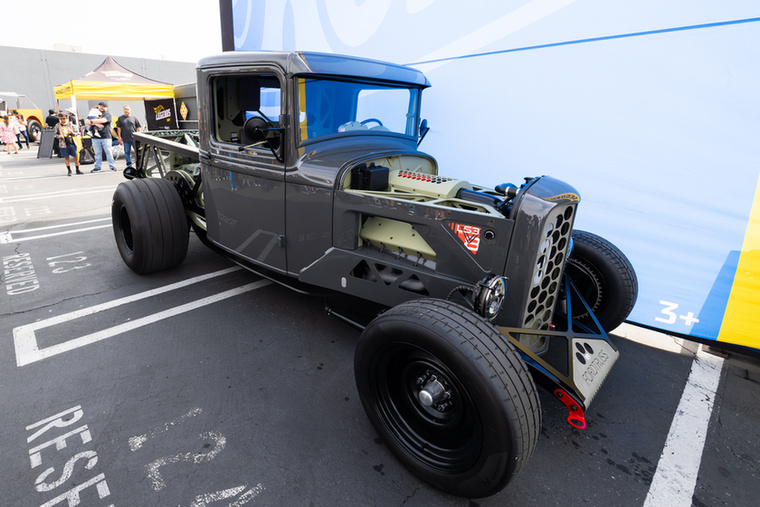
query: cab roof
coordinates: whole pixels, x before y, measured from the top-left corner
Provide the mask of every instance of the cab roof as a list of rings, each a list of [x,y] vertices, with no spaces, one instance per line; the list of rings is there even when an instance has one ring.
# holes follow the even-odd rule
[[[430,83],[423,73],[413,68],[397,64],[351,56],[314,52],[239,51],[232,51],[204,58],[199,61],[197,68],[201,70],[223,67],[244,67],[252,65],[271,64],[279,66],[289,78],[296,75],[310,74],[319,75],[363,78],[408,84],[421,87],[429,87]]]

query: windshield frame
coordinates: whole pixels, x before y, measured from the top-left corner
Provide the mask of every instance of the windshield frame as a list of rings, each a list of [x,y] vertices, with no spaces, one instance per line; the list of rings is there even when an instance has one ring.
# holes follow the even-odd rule
[[[425,87],[405,82],[388,81],[358,77],[328,75],[304,73],[294,75],[292,79],[294,94],[294,128],[296,145],[300,146],[338,137],[370,135],[391,136],[417,141],[419,137],[419,130],[422,92]],[[368,128],[363,128],[356,124],[369,118],[356,118],[357,111],[363,106],[357,102],[359,94],[367,90],[375,90],[379,92],[383,90],[408,92],[408,100],[404,115],[404,133],[397,130],[379,129],[377,123],[368,124]],[[348,101],[352,107],[343,110],[343,114],[349,114],[350,118],[344,118],[355,125],[346,126],[346,122],[333,120],[325,133],[309,134],[311,125],[307,122],[316,120],[316,115],[310,117],[311,109],[317,106],[307,104],[306,93],[317,82],[333,83],[355,94],[354,99]],[[326,115],[336,114],[336,110],[330,107]],[[347,126],[339,131],[338,127]]]

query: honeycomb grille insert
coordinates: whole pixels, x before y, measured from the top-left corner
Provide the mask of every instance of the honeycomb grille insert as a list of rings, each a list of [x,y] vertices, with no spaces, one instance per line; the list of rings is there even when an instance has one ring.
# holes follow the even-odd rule
[[[572,230],[573,206],[567,206],[554,211],[547,219],[533,272],[532,283],[524,313],[523,327],[536,330],[548,330],[552,320],[555,306],[558,296],[563,268],[566,258]],[[536,348],[543,348],[543,344],[535,343]],[[545,341],[540,337],[536,337],[538,341]]]

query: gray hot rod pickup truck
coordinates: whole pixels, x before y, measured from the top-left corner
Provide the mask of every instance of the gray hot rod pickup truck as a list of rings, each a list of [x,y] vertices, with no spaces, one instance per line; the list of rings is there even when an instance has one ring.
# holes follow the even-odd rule
[[[200,60],[196,71],[198,129],[138,133],[137,165],[124,171],[129,180],[120,184],[113,195],[112,216],[116,244],[125,263],[138,274],[176,267],[187,256],[189,228],[207,245],[248,269],[294,289],[324,298],[331,312],[363,329],[355,351],[355,377],[361,401],[372,424],[393,454],[421,479],[447,492],[468,498],[496,494],[516,475],[532,453],[540,433],[541,411],[534,381],[544,386],[567,408],[569,424],[583,429],[587,410],[619,354],[606,334],[626,319],[637,297],[637,280],[631,264],[617,248],[597,235],[572,229],[580,197],[574,187],[548,176],[527,177],[517,184],[501,183],[490,189],[440,172],[435,159],[417,149],[429,128],[420,116],[421,96],[430,83],[420,71],[404,66],[340,55],[299,52],[233,52]]]

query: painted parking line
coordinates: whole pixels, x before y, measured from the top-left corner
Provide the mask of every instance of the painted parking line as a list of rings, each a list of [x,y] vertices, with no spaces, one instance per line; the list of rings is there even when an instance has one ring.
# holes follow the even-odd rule
[[[700,345],[675,414],[644,505],[646,507],[658,507],[664,505],[671,507],[691,506],[706,439],[707,431],[722,371],[723,359],[704,351]]]
[[[15,328],[13,332],[17,366],[21,367],[69,351],[178,315],[250,291],[272,284],[267,280],[261,280],[166,310],[80,337],[73,338],[61,343],[40,349],[34,332],[77,319],[178,289],[242,269],[239,267],[233,267],[196,277],[162,287],[75,311]]]
[[[46,198],[65,197],[84,195],[106,192],[113,192],[115,187],[112,185],[110,186],[95,187],[86,189],[77,189],[63,190],[59,191],[8,197],[0,198],[0,203],[4,204],[44,199]]]
[[[7,244],[25,241],[35,240],[98,229],[111,227],[111,217],[106,218],[96,219],[79,222],[61,224],[37,228],[0,232],[0,244]],[[109,223],[102,225],[97,225],[64,230],[56,230],[71,227],[76,227],[106,221]],[[37,233],[43,231],[56,231],[54,232],[46,232],[42,234],[27,236],[27,234]]]

